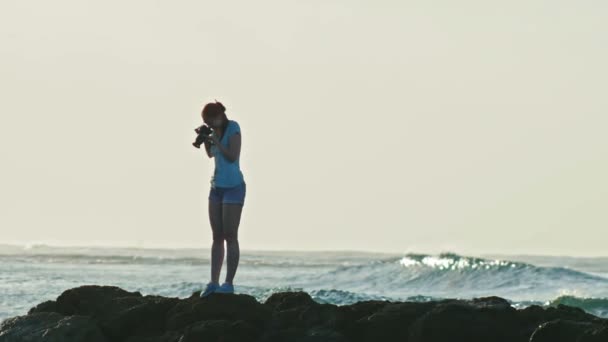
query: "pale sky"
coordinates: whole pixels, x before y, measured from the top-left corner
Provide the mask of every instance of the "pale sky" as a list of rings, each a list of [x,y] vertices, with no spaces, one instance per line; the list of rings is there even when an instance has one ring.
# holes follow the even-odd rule
[[[226,105],[228,118],[238,121],[242,130],[241,166],[248,187],[239,234],[241,250],[352,250],[427,253],[448,251],[468,255],[483,253],[586,255],[607,255],[608,217],[608,3],[604,1],[450,1],[277,0],[273,1],[167,1],[1,0],[0,5],[0,130],[0,243],[46,242],[51,244],[210,247],[211,237],[206,204],[214,161],[192,146],[203,105],[216,99]]]

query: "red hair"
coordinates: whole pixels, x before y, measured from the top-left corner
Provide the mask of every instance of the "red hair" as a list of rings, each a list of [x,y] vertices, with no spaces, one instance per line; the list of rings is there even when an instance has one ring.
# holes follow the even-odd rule
[[[216,118],[222,116],[226,117],[225,112],[226,108],[219,102],[218,101],[210,103],[209,103],[205,105],[202,111],[202,115],[203,121],[208,122],[208,120]]]

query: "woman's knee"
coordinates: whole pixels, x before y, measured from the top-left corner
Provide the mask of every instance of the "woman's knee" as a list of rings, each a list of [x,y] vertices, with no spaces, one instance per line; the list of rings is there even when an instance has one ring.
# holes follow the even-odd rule
[[[213,235],[213,241],[214,243],[219,242],[223,243],[223,242],[225,239],[225,235],[222,233],[216,233],[214,230]]]
[[[231,243],[236,242],[238,241],[238,237],[236,233],[224,233],[224,239],[225,239],[227,243]]]

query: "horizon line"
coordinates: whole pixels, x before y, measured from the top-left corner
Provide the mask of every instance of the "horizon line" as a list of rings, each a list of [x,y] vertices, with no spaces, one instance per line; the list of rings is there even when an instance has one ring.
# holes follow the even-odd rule
[[[191,245],[181,244],[177,245],[165,244],[153,244],[115,243],[105,243],[101,242],[93,243],[78,242],[74,243],[65,242],[35,241],[30,242],[16,241],[0,241],[0,247],[4,246],[21,248],[25,250],[38,247],[61,248],[96,248],[100,249],[107,248],[130,249],[153,250],[185,250],[200,249],[207,250],[211,248],[199,245]],[[340,253],[385,254],[389,255],[400,254],[404,255],[411,254],[431,255],[454,254],[461,256],[510,256],[533,257],[551,257],[598,258],[608,258],[608,255],[570,255],[522,253],[489,252],[481,253],[462,253],[448,250],[434,253],[427,252],[387,251],[368,250],[358,249],[253,249],[243,248],[242,251],[263,252],[290,252],[329,253],[342,252]]]

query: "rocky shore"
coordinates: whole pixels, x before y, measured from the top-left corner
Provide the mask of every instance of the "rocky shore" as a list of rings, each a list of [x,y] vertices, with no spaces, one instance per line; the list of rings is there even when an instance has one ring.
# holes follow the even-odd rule
[[[199,291],[184,299],[149,295],[143,296],[138,292],[129,292],[117,287],[89,285],[66,290],[54,301],[44,302],[29,310],[28,314],[5,320],[0,327],[0,342],[38,341],[69,342],[81,341],[94,342],[177,342],[211,341],[234,342],[258,341],[321,342],[399,341],[420,342],[448,341],[452,342],[528,342],[591,342],[608,341],[608,320],[596,317],[577,308],[562,305],[547,308],[532,306],[517,310],[501,297],[488,297],[465,300],[450,299],[430,302],[406,302],[368,301],[342,306],[316,303],[306,292],[289,292],[275,293],[262,304],[253,297],[242,294],[213,294],[206,298],[199,298]]]

